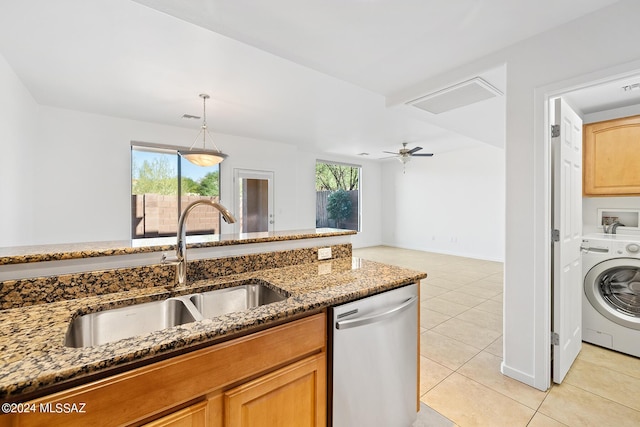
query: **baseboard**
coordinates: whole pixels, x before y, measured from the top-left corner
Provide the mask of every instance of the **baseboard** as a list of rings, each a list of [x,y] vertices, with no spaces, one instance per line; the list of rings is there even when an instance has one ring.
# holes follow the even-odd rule
[[[477,254],[473,254],[469,253],[452,251],[432,248],[408,245],[402,245],[394,243],[383,242],[380,246],[385,246],[418,251],[435,253],[439,254],[456,256],[487,261],[499,262],[504,263],[504,259],[497,258],[491,257],[480,256]]]

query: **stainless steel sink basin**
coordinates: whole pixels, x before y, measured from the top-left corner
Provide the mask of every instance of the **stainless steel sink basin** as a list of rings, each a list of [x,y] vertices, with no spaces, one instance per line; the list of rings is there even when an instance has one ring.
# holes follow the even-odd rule
[[[204,318],[211,318],[233,312],[242,311],[251,308],[284,300],[287,297],[260,283],[249,284],[191,295],[190,299]]]
[[[65,346],[78,348],[99,345],[180,325],[233,312],[246,310],[251,308],[284,300],[286,296],[260,283],[250,283],[243,285],[200,293],[196,293],[164,300],[139,304],[82,315],[72,320],[68,328],[65,339]]]
[[[202,318],[192,305],[183,299],[172,298],[165,300],[145,303],[88,314],[76,318],[71,322],[66,334],[65,346],[78,348],[98,345],[175,326],[193,322]]]

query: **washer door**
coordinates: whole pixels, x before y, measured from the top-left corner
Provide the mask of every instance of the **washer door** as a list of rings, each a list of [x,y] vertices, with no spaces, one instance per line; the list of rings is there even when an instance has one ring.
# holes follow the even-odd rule
[[[640,330],[640,260],[631,258],[616,258],[599,263],[594,266],[585,277],[584,286],[585,295],[591,304],[597,311],[608,319],[622,326],[634,329]]]

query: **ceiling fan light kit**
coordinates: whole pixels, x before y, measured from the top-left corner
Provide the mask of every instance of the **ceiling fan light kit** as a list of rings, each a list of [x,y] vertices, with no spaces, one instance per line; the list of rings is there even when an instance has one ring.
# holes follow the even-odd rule
[[[200,94],[199,97],[203,99],[203,123],[199,132],[191,146],[188,150],[179,150],[178,153],[190,162],[198,166],[212,166],[220,163],[228,156],[220,151],[213,141],[213,139],[208,130],[206,120],[206,100],[211,97],[207,94]],[[193,148],[201,134],[202,136],[203,149],[195,149]],[[214,148],[214,149],[206,149],[206,136],[208,135]]]
[[[416,153],[424,148],[420,147],[417,147],[410,149],[407,148],[408,143],[404,142],[402,143],[403,147],[397,152],[382,151],[388,154],[392,154],[392,157],[398,158],[402,163],[406,163],[413,157],[429,157],[433,156],[433,153]]]
[[[385,153],[391,154],[399,160],[403,165],[403,174],[404,172],[404,166],[410,161],[412,157],[429,157],[433,156],[433,153],[416,153],[422,149],[422,147],[417,147],[410,149],[407,148],[408,143],[403,141],[402,148],[397,152],[382,151]]]

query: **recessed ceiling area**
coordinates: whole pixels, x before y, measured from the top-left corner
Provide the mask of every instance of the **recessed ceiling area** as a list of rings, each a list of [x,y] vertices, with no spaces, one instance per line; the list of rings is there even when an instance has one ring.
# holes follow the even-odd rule
[[[269,2],[204,0],[178,2],[171,0],[60,0],[25,0],[3,4],[0,16],[0,54],[40,105],[181,127],[193,127],[193,122],[182,118],[183,114],[200,115],[199,93],[209,93],[208,122],[211,131],[293,144],[302,149],[352,156],[368,151],[370,159],[382,157],[382,151],[393,151],[404,141],[418,142],[427,151],[436,153],[484,143],[500,147],[504,146],[505,102],[501,95],[435,115],[408,105],[387,106],[386,98],[431,77],[615,2],[615,0],[582,0],[522,2],[507,0],[464,0],[453,2],[438,0],[274,0]],[[506,90],[504,67],[499,64],[478,76],[502,92]]]

